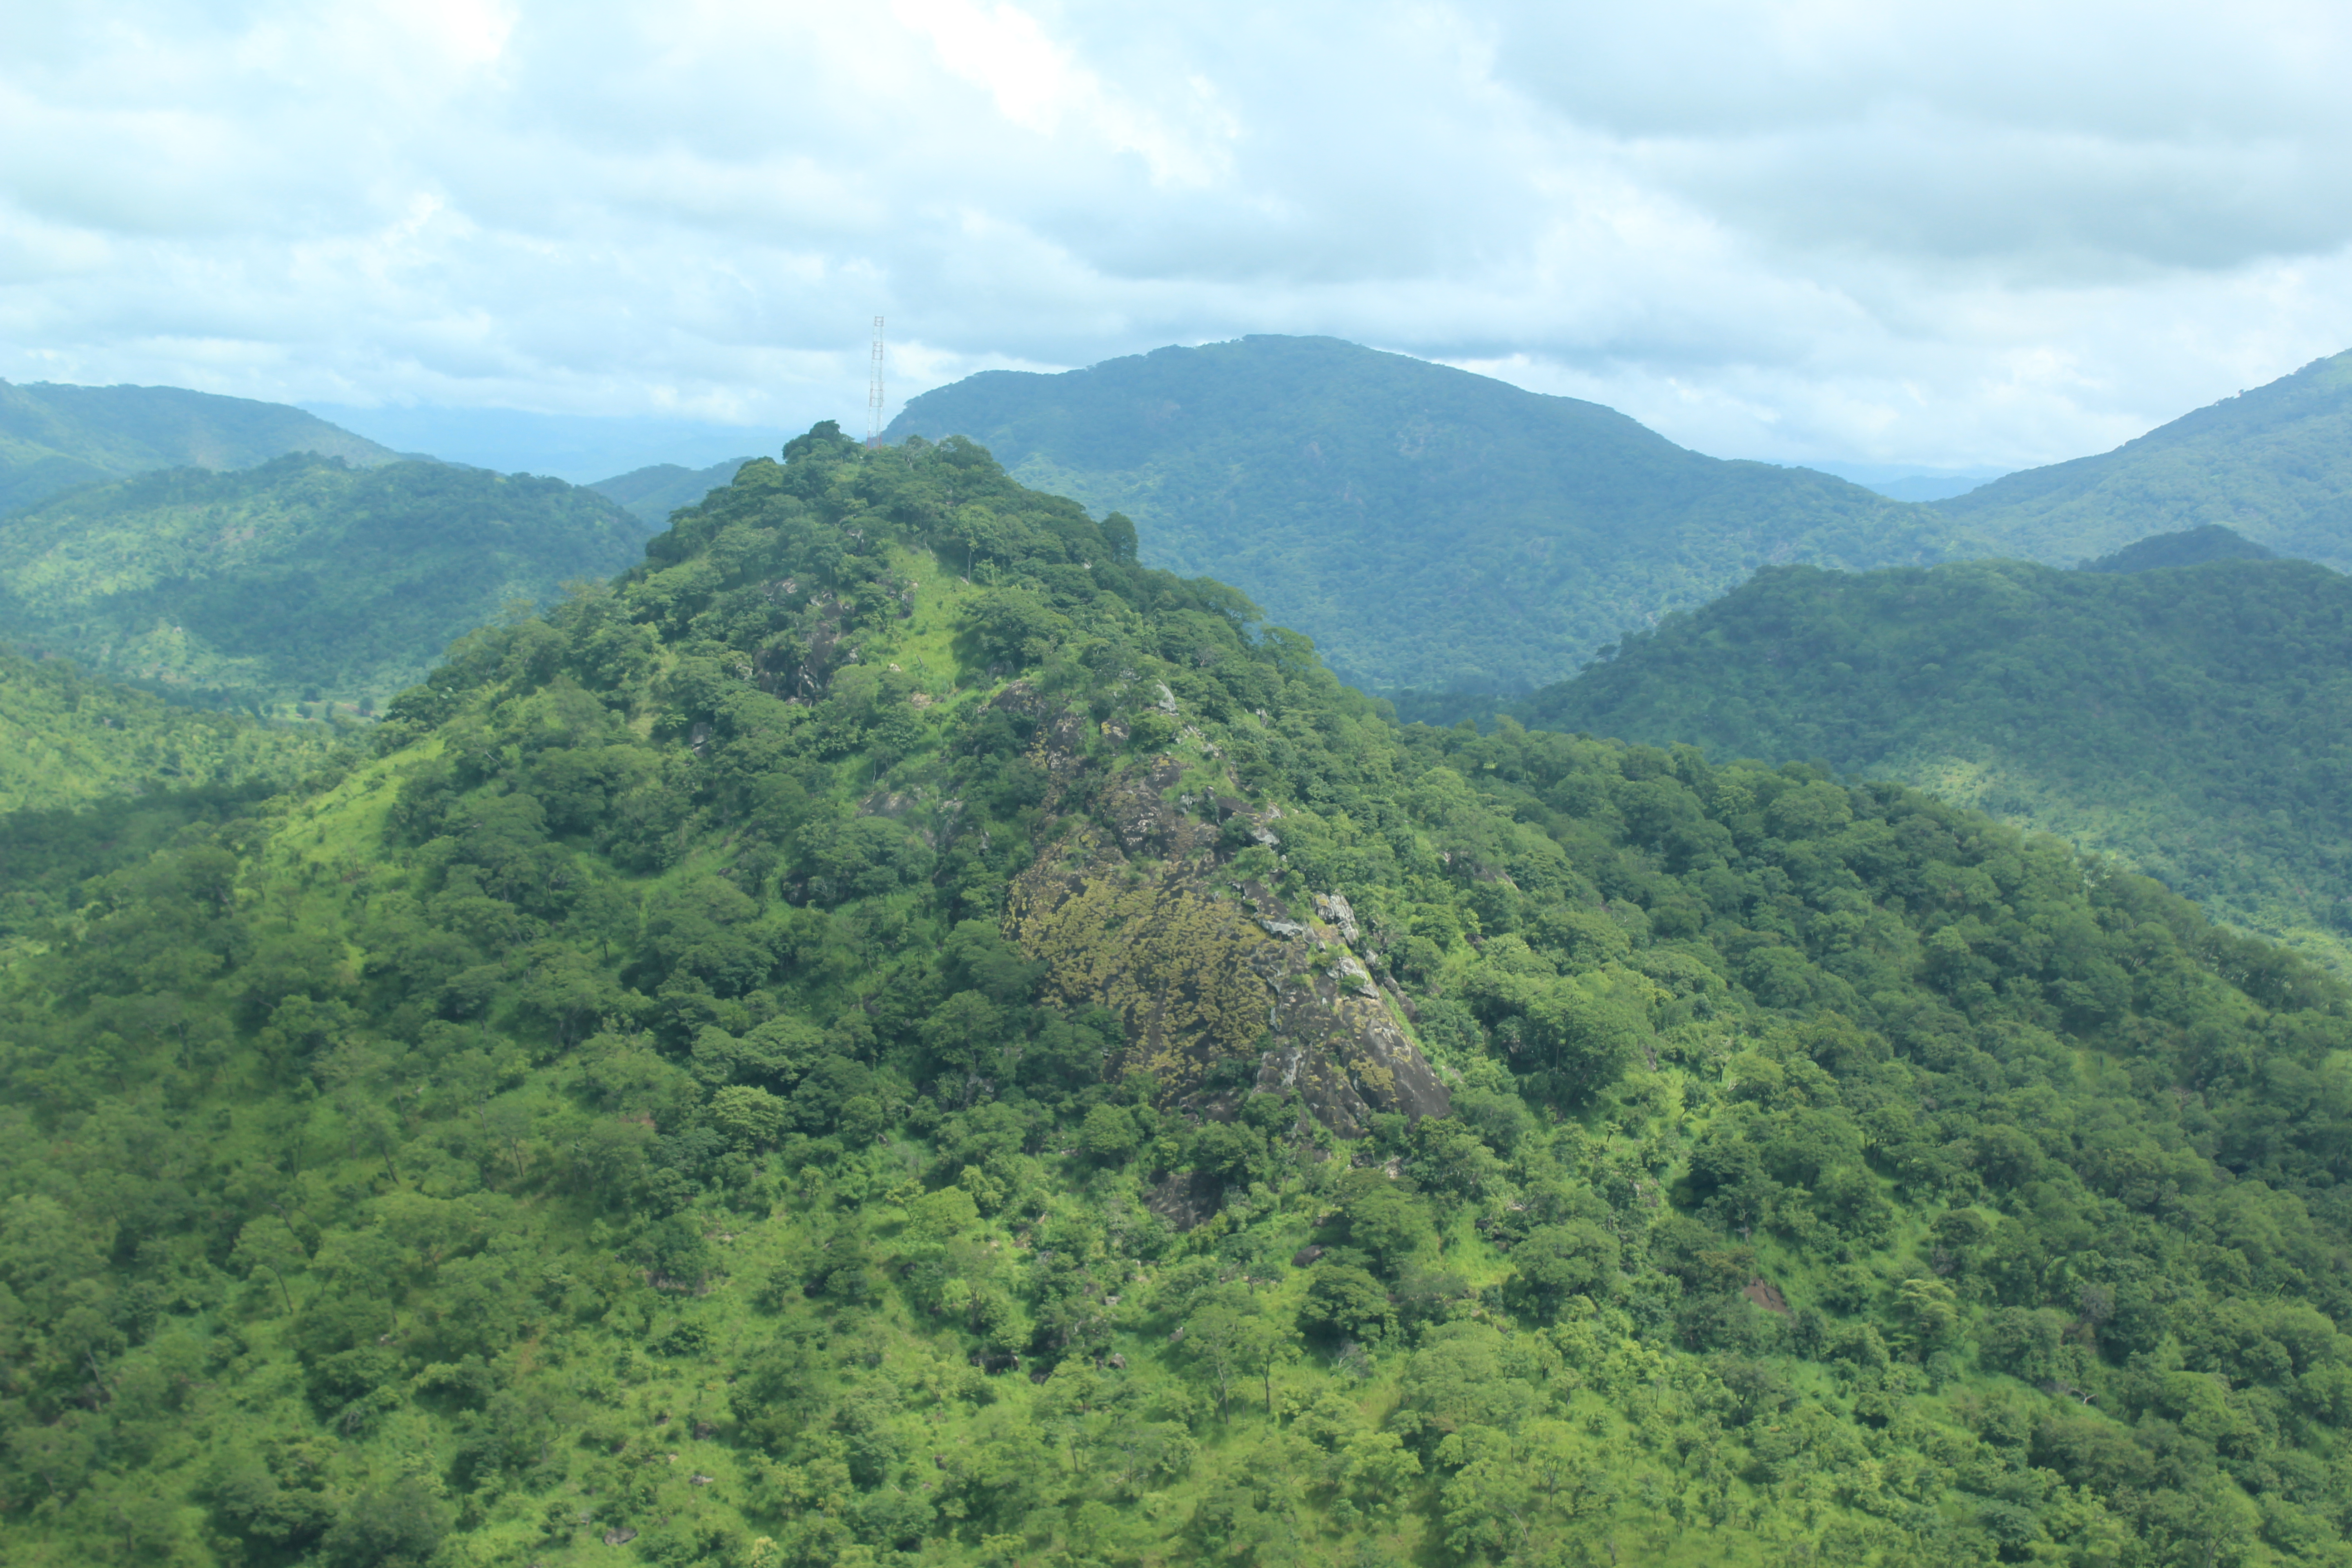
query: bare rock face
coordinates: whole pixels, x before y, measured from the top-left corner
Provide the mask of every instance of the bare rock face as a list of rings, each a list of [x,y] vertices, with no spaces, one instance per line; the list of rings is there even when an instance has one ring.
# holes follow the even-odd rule
[[[1261,884],[1232,882],[1217,857],[1218,831],[1167,801],[1181,773],[1167,759],[1133,767],[1109,781],[1097,796],[1095,822],[1076,828],[1014,884],[1004,931],[1030,959],[1047,964],[1046,986],[1065,1005],[1103,1005],[1122,1016],[1129,1056],[1113,1069],[1144,1068],[1160,1084],[1160,1103],[1220,1120],[1230,1117],[1249,1091],[1297,1092],[1320,1122],[1345,1138],[1362,1135],[1375,1111],[1420,1116],[1450,1114],[1449,1096],[1351,944],[1360,939],[1352,911],[1338,894],[1317,897],[1313,912],[1290,909]],[[1229,816],[1225,800],[1211,800],[1209,809]]]

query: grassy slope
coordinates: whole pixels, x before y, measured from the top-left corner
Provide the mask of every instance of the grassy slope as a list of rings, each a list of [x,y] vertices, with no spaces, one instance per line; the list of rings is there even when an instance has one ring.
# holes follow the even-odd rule
[[[62,495],[0,521],[0,631],[26,644],[67,654],[101,674],[152,681],[195,699],[277,707],[300,700],[382,700],[419,677],[438,647],[517,600],[543,605],[570,579],[604,577],[637,554],[644,527],[604,498],[553,481],[410,461],[354,469],[336,460],[295,455],[233,474],[174,468]]]
[[[1765,574],[1716,604],[1628,643],[1622,656],[1515,709],[1528,723],[1651,741],[1690,740],[1721,754],[1796,752],[1857,774],[1896,777],[2140,867],[2236,921],[2344,963],[2352,915],[2352,690],[2343,672],[2352,651],[2352,580],[2307,563],[2241,561],[2134,574],[2066,573],[2021,563],[1986,563],[1851,575],[1792,569]]]
[[[2302,1318],[2231,1341],[2212,1324],[2234,1302],[2345,1302],[2335,1178],[2343,1001],[2285,959],[2217,936],[2176,900],[1916,796],[1562,737],[1397,732],[1278,637],[1243,637],[1211,594],[1113,568],[1089,526],[971,463],[820,451],[791,477],[758,464],[613,595],[476,637],[386,727],[387,753],[115,873],[1,985],[0,1278],[11,1289],[3,1530],[12,1563],[285,1562],[497,1563],[879,1563],[913,1537],[935,1563],[1501,1562],[1520,1543],[1560,1560],[1679,1563],[2276,1562],[2342,1542],[2341,1347]],[[1087,1129],[1138,1086],[1027,1071],[1055,1022],[1033,1018],[970,1110],[938,1056],[957,984],[1019,988],[1018,968],[947,980],[946,938],[1139,758],[1089,723],[1069,804],[1048,814],[1034,751],[988,707],[1018,668],[1092,715],[1132,721],[1164,680],[1281,846],[1223,848],[1227,873],[1352,897],[1464,1110],[1325,1157],[1312,1133],[1221,1143],[1172,1113],[1147,1126],[1141,1155],[1089,1152]],[[1383,1194],[1410,1191],[1430,1230],[1386,1280],[1410,1326],[1356,1358],[1321,1336],[1218,1419],[1198,1349],[1215,1310],[1286,1321],[1318,1275],[1287,1260],[1309,1238],[1365,1257]],[[931,802],[892,842],[940,837],[931,873],[822,907],[784,898],[880,788]],[[728,1147],[720,1045],[766,1017],[830,1044],[771,1082],[816,1119]],[[1624,1079],[1585,1100],[1514,1076],[1563,1008],[1574,1037],[1625,1029]],[[1072,619],[968,583],[929,522],[974,495],[1021,532],[999,571]],[[871,686],[790,708],[731,670],[787,679],[841,596]],[[1553,1310],[1516,1291],[1550,1214],[1624,1251]],[[1149,1171],[1234,1158],[1223,1212],[1180,1237],[1145,1216]],[[1126,1366],[1102,1373],[1044,1332],[1046,1313],[1075,1298]],[[595,994],[579,1029],[555,1029],[532,998],[559,970]],[[847,1099],[810,1095],[831,1045],[866,1075]],[[1052,1377],[982,1376],[968,1358],[1012,1344]],[[937,1263],[1012,1315],[977,1334]],[[1734,1291],[1752,1275],[1779,1284],[1797,1312],[1752,1310]],[[628,784],[592,806],[563,804],[596,767]],[[2032,1386],[2048,1373],[2094,1388],[2095,1410]],[[531,802],[568,815],[557,838],[527,831]],[[773,945],[767,968],[741,973],[746,932]]]
[[[392,461],[394,452],[294,407],[166,387],[0,384],[0,512],[20,509],[65,489],[154,469],[185,467],[232,469],[251,467],[290,452],[310,451],[362,465]]]
[[[1671,609],[1705,601],[1768,562],[1800,560],[1859,567],[1947,558],[1960,531],[1927,509],[1903,505],[1822,473],[1705,458],[1598,405],[1531,394],[1482,376],[1327,339],[1255,337],[1197,349],[1168,349],[1055,376],[990,372],[911,399],[890,431],[978,439],[1026,482],[1136,518],[1146,560],[1235,584],[1281,622],[1307,633],[1338,673],[1366,689],[1528,689],[1570,673],[1598,647]]]
[[[1958,498],[1933,503],[1961,526],[1999,540],[2006,551],[2063,564],[2107,552],[2145,535],[2220,523],[2280,553],[2352,569],[2352,352],[2315,362],[2287,377],[2185,416],[2109,453],[2010,475]]]

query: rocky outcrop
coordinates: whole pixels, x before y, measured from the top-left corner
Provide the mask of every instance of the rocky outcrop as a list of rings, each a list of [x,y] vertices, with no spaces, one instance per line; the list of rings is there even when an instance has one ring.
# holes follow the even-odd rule
[[[1232,880],[1222,855],[1220,829],[1167,799],[1182,773],[1171,760],[1137,764],[1106,783],[1097,797],[1093,821],[1074,830],[1014,884],[1004,931],[1027,956],[1048,966],[1045,985],[1064,1005],[1104,1005],[1118,1014],[1126,1026],[1126,1058],[1114,1070],[1145,1069],[1159,1082],[1160,1104],[1222,1120],[1252,1090],[1297,1091],[1315,1118],[1341,1136],[1360,1136],[1375,1111],[1418,1117],[1450,1113],[1450,1097],[1353,946],[1361,937],[1344,897],[1318,896],[1312,910],[1294,910],[1260,883]],[[1198,803],[1210,812],[1230,816],[1227,800],[1212,797]]]

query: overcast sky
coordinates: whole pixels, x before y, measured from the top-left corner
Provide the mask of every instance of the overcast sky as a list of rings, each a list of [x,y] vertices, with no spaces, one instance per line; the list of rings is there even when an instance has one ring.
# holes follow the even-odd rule
[[[1330,333],[1611,404],[1703,452],[1777,459],[2011,468],[2104,449],[2177,415],[2352,344],[2352,8],[2338,5],[1968,4],[1080,4],[369,0],[320,4],[0,1],[0,378],[165,383],[286,401],[508,407],[799,427],[825,416],[862,427],[870,318],[889,318],[892,400],[984,367],[1065,368],[1157,346],[1262,331]]]

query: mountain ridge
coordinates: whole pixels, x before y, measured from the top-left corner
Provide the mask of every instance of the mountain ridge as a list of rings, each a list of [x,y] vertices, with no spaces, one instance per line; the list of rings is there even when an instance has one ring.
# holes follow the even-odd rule
[[[194,466],[224,470],[249,468],[288,453],[305,450],[365,466],[394,461],[399,454],[292,406],[166,386],[0,383],[0,513],[19,510],[60,490],[158,469]]]

